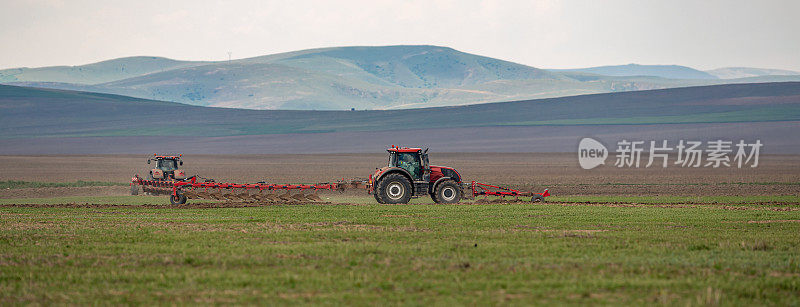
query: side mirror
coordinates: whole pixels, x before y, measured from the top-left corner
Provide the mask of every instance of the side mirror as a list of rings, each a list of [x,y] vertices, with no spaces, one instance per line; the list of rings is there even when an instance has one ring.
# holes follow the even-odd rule
[[[151,160],[149,158],[147,161],[147,164],[151,164]]]
[[[179,165],[181,165],[182,167],[183,163],[182,160],[181,162],[180,160]]]

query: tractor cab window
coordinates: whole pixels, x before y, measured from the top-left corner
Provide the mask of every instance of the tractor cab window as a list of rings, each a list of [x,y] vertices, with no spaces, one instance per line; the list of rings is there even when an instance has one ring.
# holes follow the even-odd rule
[[[173,171],[177,169],[176,161],[174,160],[167,159],[163,159],[158,161],[158,168],[164,171]]]
[[[421,162],[418,153],[397,153],[395,156],[394,166],[402,168],[408,171],[413,177],[417,179],[421,178],[422,172]]]

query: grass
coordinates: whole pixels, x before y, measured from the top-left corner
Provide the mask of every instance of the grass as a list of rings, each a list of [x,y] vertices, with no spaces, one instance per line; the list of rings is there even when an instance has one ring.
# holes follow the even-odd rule
[[[401,305],[599,304],[738,305],[800,305],[800,235],[800,211],[774,211],[753,207],[727,211],[716,205],[686,208],[589,206],[549,203],[542,205],[520,204],[475,205],[291,205],[245,208],[186,209],[110,208],[0,208],[0,304],[256,304]],[[83,198],[88,202],[102,201],[134,203],[166,197],[131,196],[115,198]],[[782,208],[796,209],[800,206],[789,204]]]
[[[762,203],[774,202],[785,203],[800,203],[800,196],[796,195],[752,195],[750,196],[551,196],[546,199],[550,202],[607,202],[630,203],[665,203],[669,204],[686,203],[693,203],[708,204],[712,203],[733,204]]]
[[[129,183],[110,182],[94,181],[81,181],[81,180],[74,182],[35,182],[25,181],[8,180],[4,181],[0,181],[0,189],[10,189],[33,188],[56,187],[79,187],[102,186],[118,186],[129,185]]]
[[[789,203],[793,204],[800,203],[800,196],[794,195],[754,195],[750,196],[551,196],[546,198],[546,202],[565,203],[585,202],[598,203],[663,204],[683,204],[687,203],[698,204],[747,204],[770,203]],[[168,196],[141,196],[75,196],[44,198],[16,198],[0,199],[0,204],[88,204],[140,205],[149,204],[169,204]],[[330,194],[320,194],[324,201],[339,204],[370,204],[375,202],[372,196]],[[411,199],[411,204],[433,204],[432,200],[428,197]],[[189,200],[190,203],[213,202],[209,200]],[[469,203],[474,200],[464,200],[464,203]],[[498,198],[490,197],[490,201]],[[519,198],[523,200],[529,200],[529,198]],[[505,198],[512,201],[514,198]]]

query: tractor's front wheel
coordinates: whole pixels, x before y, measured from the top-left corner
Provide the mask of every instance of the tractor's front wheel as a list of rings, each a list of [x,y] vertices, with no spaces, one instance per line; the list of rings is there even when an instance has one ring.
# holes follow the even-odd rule
[[[177,193],[176,195],[172,195],[170,196],[170,200],[171,204],[176,205],[181,205],[186,203],[187,199],[187,197],[181,193]]]
[[[455,181],[451,180],[446,180],[438,185],[434,193],[436,197],[434,199],[437,203],[441,203],[448,204],[457,203],[461,200],[462,196],[462,189]]]
[[[396,173],[387,175],[376,184],[377,190],[376,196],[379,198],[379,203],[390,204],[405,204],[409,202],[412,196],[411,184],[405,176]]]

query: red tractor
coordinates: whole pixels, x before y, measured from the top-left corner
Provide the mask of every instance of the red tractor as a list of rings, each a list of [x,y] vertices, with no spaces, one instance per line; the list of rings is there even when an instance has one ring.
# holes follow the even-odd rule
[[[409,202],[412,197],[430,195],[435,203],[458,203],[464,195],[465,186],[460,175],[454,168],[430,165],[428,159],[427,148],[424,152],[421,148],[413,148],[393,146],[387,150],[389,154],[389,161],[387,166],[378,169],[368,177],[367,189],[374,197],[379,204],[404,204]]]
[[[172,179],[181,180],[186,178],[186,173],[178,168],[184,164],[181,160],[181,153],[177,156],[160,156],[154,153],[154,157],[148,159],[146,163],[150,164],[155,160],[155,168],[151,169],[149,175],[149,179],[154,180],[168,180]]]
[[[161,194],[170,193],[171,189],[166,188],[171,186],[173,181],[186,179],[186,175],[184,170],[178,168],[183,165],[180,154],[176,156],[170,156],[153,154],[155,155],[147,160],[148,165],[155,161],[155,168],[151,169],[146,180],[151,183],[149,185],[131,184],[131,195],[138,195],[140,185],[145,193],[156,195]],[[181,197],[177,196],[174,201],[180,202]],[[182,204],[186,201],[184,196]],[[139,178],[137,175],[134,179]]]

